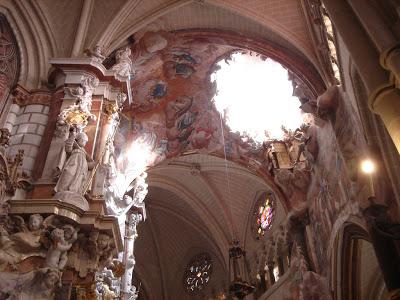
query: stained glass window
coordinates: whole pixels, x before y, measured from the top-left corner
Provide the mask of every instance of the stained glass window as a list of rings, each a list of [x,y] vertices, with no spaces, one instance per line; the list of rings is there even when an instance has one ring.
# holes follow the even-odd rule
[[[271,226],[274,215],[273,194],[265,192],[261,195],[256,204],[254,215],[255,215],[255,229],[258,236],[263,236],[265,233]]]
[[[202,290],[206,284],[210,281],[210,277],[212,270],[212,260],[209,254],[205,253],[202,253],[195,256],[190,262],[187,266],[184,276],[184,285],[186,290],[191,293]]]

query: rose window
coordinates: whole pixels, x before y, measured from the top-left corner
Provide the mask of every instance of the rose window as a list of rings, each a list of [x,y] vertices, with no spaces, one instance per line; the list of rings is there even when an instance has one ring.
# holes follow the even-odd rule
[[[274,207],[273,194],[268,192],[264,192],[260,197],[257,202],[254,210],[255,222],[254,227],[258,237],[263,236],[267,230],[271,227],[274,215]]]
[[[187,291],[192,293],[193,292],[199,291],[203,289],[205,285],[209,282],[212,269],[212,259],[207,253],[203,253],[196,256],[191,260],[186,269],[184,276],[184,284]]]

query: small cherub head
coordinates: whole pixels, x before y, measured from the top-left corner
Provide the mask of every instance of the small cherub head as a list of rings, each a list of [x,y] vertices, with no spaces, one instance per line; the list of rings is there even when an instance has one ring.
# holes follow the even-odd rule
[[[88,137],[85,132],[81,132],[77,134],[75,138],[76,140],[76,141],[80,147],[84,147],[88,141]]]
[[[105,249],[109,246],[110,238],[108,235],[104,234],[99,234],[97,241],[98,248],[101,249]]]
[[[59,228],[55,228],[51,233],[50,235],[52,240],[55,241],[60,241],[64,240],[64,230]]]
[[[75,228],[71,225],[67,224],[63,226],[64,234],[64,236],[66,240],[70,240],[73,236],[75,232]]]
[[[43,217],[41,215],[37,214],[32,214],[29,219],[29,229],[30,231],[34,231],[40,229],[42,225],[43,221]]]

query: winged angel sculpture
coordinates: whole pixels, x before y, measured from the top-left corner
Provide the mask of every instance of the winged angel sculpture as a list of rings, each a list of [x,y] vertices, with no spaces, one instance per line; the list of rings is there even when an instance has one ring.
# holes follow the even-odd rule
[[[28,224],[25,224],[24,218],[18,215],[10,217],[5,223],[0,225],[0,266],[3,268],[9,264],[14,268],[20,262],[29,257],[36,256],[45,258],[45,266],[51,268],[64,269],[67,259],[67,251],[70,249],[77,238],[77,231],[71,224],[62,224],[53,214],[45,219],[39,214],[30,215]]]
[[[144,170],[153,163],[158,154],[159,149],[156,146],[157,137],[154,133],[148,132],[142,132],[132,145],[129,151],[129,155],[124,155],[126,156],[123,163],[123,168],[117,169],[114,158],[110,159],[110,173],[107,180],[105,197],[107,206],[110,214],[120,216],[124,214],[133,206],[140,207],[145,213],[145,207],[144,200],[148,191],[148,186],[146,182],[147,173]],[[114,157],[113,150],[111,156]]]
[[[107,206],[109,213],[118,216],[120,216],[127,213],[129,209],[133,206],[139,207],[143,209],[143,212],[145,212],[144,208],[145,208],[144,200],[147,194],[148,190],[148,186],[146,182],[147,173],[145,172],[137,175],[137,171],[132,169],[133,170],[127,170],[124,174],[120,173],[114,177],[109,179],[105,198]],[[132,192],[132,196],[128,195],[131,190]]]

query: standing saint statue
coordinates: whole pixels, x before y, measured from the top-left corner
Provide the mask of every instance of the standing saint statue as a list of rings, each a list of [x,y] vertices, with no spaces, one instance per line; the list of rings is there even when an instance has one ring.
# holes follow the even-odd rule
[[[54,189],[56,193],[54,198],[68,202],[76,205],[84,210],[88,210],[88,204],[83,195],[85,191],[86,184],[89,179],[89,170],[93,169],[95,163],[85,151],[84,147],[88,141],[87,133],[81,132],[77,133],[75,129],[70,134],[69,138],[66,140],[64,149],[68,156],[64,164],[59,178],[57,184]]]

